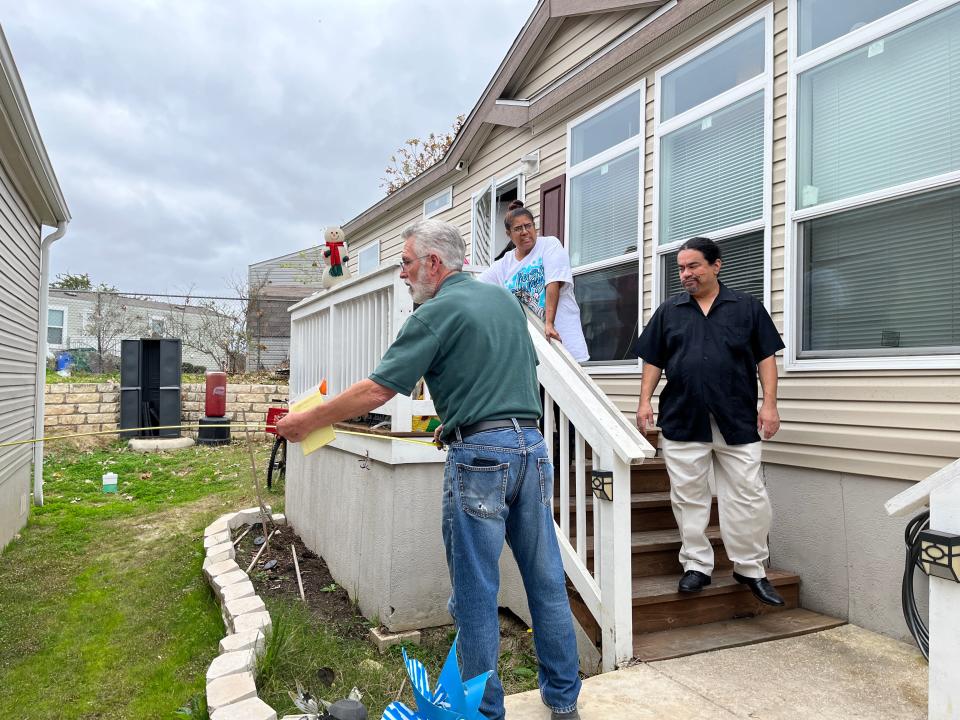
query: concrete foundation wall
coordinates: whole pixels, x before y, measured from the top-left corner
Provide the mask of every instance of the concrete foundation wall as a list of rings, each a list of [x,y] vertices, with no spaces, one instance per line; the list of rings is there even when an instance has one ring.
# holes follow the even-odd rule
[[[903,619],[900,593],[905,551],[903,532],[909,518],[889,518],[884,510],[884,502],[914,483],[818,470],[805,469],[766,463],[764,473],[774,512],[770,541],[771,563],[774,567],[795,572],[801,576],[801,606],[844,619],[859,626],[908,642],[913,642]],[[925,612],[927,599],[926,578],[921,576],[917,583],[917,596]]]
[[[389,465],[370,459],[368,469],[362,469],[358,455],[326,446],[305,459],[295,446],[288,459],[285,511],[289,522],[307,545],[324,558],[335,580],[345,588],[367,618],[376,619],[392,631],[450,624],[446,606],[450,588],[440,530],[443,465],[439,463]]]
[[[27,523],[29,508],[33,500],[30,496],[31,488],[31,462],[26,462],[8,476],[4,481],[0,482],[0,551],[4,548],[16,534]]]

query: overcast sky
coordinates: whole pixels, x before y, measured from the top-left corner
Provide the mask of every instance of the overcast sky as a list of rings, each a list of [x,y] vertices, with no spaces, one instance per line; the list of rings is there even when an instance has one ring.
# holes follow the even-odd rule
[[[320,243],[325,225],[344,223],[384,195],[379,185],[390,156],[408,138],[448,129],[458,113],[469,113],[535,5],[535,0],[349,0],[3,0],[2,22],[39,127],[73,217],[65,237],[53,246],[51,272],[89,273],[92,278],[131,292],[221,292],[230,276],[245,276],[248,264]]]

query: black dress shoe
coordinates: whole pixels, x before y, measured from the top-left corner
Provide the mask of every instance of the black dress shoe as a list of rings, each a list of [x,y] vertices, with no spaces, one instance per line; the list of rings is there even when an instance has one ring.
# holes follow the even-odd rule
[[[784,606],[785,602],[766,577],[760,578],[749,578],[733,571],[733,577],[737,582],[747,586],[755,597],[763,603],[772,606]]]
[[[567,712],[563,713],[559,713],[555,711],[551,711],[551,720],[581,720],[577,709]]]
[[[689,570],[684,573],[681,578],[678,585],[678,591],[684,593],[695,593],[699,592],[705,587],[711,584],[711,576],[699,571]]]

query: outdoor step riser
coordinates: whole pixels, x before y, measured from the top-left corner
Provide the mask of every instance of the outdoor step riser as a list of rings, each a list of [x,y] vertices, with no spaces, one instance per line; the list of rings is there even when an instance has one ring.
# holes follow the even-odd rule
[[[666,469],[661,466],[653,468],[645,468],[641,465],[631,467],[631,493],[656,492],[670,491],[670,482]],[[558,496],[560,484],[559,473],[555,473],[554,480],[554,493]],[[576,476],[572,467],[570,473],[570,488],[576,488]],[[588,468],[586,474],[586,492],[590,494],[590,469]]]
[[[783,609],[762,604],[745,588],[739,588],[735,591],[713,595],[701,594],[666,598],[661,602],[637,605],[633,609],[633,630],[635,634],[659,631],[745,617],[750,617],[779,610],[796,608],[799,604],[799,583],[791,583],[776,587],[786,604]]]
[[[673,510],[669,505],[663,506],[634,506],[631,510],[631,526],[633,531],[676,529],[677,525]],[[586,524],[588,537],[593,534],[592,509],[592,503],[588,503],[585,507],[586,511]],[[570,510],[570,517],[571,533],[575,535],[575,512],[574,499],[571,497]],[[713,526],[719,524],[719,516],[715,498],[709,524]],[[560,513],[559,498],[554,502],[554,519],[559,525],[560,519]]]
[[[633,578],[646,577],[676,573],[678,582],[683,570],[678,557],[678,550],[668,549],[642,553],[634,552],[632,556],[631,568]],[[732,565],[722,545],[714,545],[715,571],[731,569]],[[593,558],[589,553],[586,564],[589,571],[593,572]]]

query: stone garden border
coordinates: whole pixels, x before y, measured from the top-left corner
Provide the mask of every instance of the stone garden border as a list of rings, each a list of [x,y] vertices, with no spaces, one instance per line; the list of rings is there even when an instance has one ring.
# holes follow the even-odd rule
[[[235,561],[235,550],[231,531],[260,522],[260,508],[251,508],[223,515],[205,528],[203,540],[204,552],[203,573],[220,604],[226,633],[219,645],[220,654],[212,661],[206,672],[206,691],[207,705],[211,720],[277,720],[277,713],[257,696],[254,673],[257,658],[263,651],[267,635],[272,627],[271,618],[262,599],[256,594],[251,580]],[[272,521],[278,525],[286,525],[284,514],[271,514]]]

